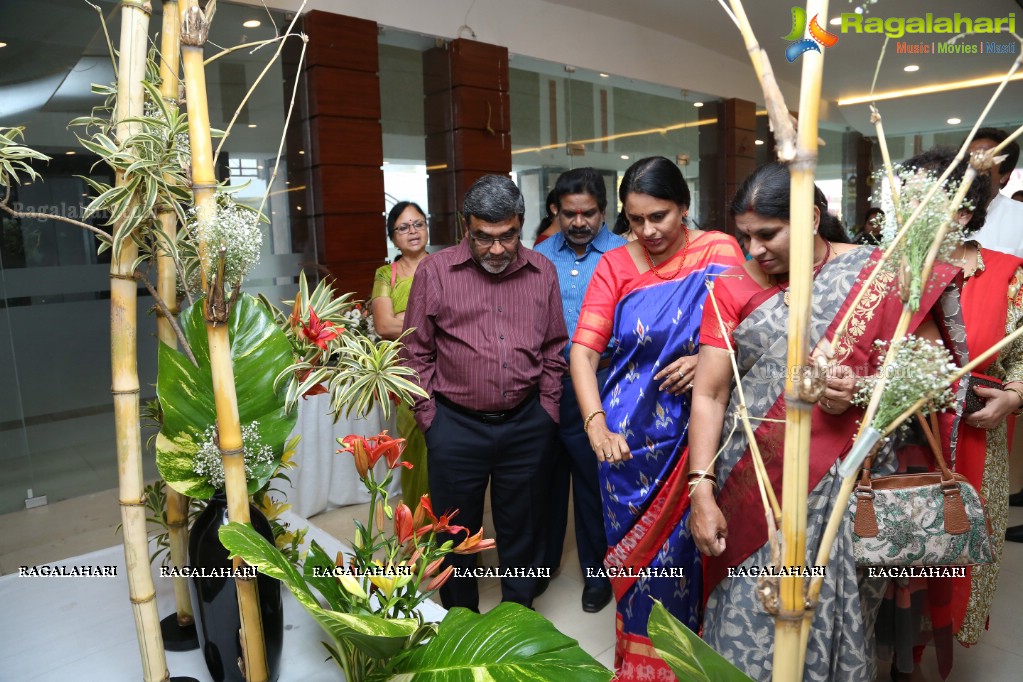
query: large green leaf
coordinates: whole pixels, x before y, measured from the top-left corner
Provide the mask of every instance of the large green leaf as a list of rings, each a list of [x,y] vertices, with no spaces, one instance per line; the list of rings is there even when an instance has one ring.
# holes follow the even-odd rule
[[[392,619],[371,615],[356,615],[323,609],[302,577],[280,552],[248,525],[235,522],[222,527],[219,532],[221,542],[233,556],[239,556],[248,564],[256,567],[259,571],[284,583],[299,602],[332,638],[336,644],[348,642],[358,647],[360,651],[373,658],[386,659],[399,653],[419,628],[419,622],[414,619]]]
[[[192,469],[192,461],[206,431],[216,420],[207,335],[201,300],[180,314],[179,323],[198,364],[194,366],[184,354],[163,344],[159,348],[159,367],[157,391],[164,419],[157,441],[157,464],[163,479],[177,491],[188,496],[207,500],[215,489]],[[297,418],[297,412],[285,413],[283,392],[274,391],[274,378],[292,362],[291,345],[270,314],[252,296],[242,295],[236,303],[229,319],[232,358],[241,425],[257,421],[261,441],[272,448],[275,461],[258,468],[249,481],[250,494],[263,487],[273,474]]]
[[[513,682],[562,680],[576,682],[600,681],[606,682],[612,678],[612,673],[579,647],[576,641],[561,633],[541,615],[518,604],[505,602],[483,615],[459,608],[452,609],[440,624],[438,634],[426,644],[396,658],[392,676],[379,678],[396,682],[409,680],[441,682],[470,682],[474,681]]]
[[[656,599],[648,622],[648,633],[657,653],[670,667],[678,679],[697,682],[750,682],[751,679],[706,643],[695,633],[668,612],[660,602]]]

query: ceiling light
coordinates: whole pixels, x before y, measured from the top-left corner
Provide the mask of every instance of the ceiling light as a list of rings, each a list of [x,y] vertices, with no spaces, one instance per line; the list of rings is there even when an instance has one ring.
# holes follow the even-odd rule
[[[246,126],[249,128],[256,128],[257,126],[257,124],[253,123],[251,123]]]
[[[77,151],[71,150],[65,152],[66,155],[75,155]]]
[[[758,139],[755,140],[755,145],[759,146],[764,144],[764,140]]]
[[[5,42],[0,42],[0,48],[6,47],[7,45],[7,43]]]
[[[629,160],[629,155],[624,155],[624,154],[619,157],[623,160]]]
[[[298,154],[303,155],[306,153],[305,150],[300,150],[299,149]]]
[[[836,26],[841,25],[842,20],[840,16],[836,16],[829,21],[829,25]]]
[[[301,206],[296,206],[296,207],[298,211],[302,211],[303,209],[303,207]]]
[[[918,71],[920,67],[917,65],[912,65],[912,64],[904,67],[904,71],[907,72],[914,72]]]
[[[243,23],[243,27],[248,28],[256,28],[261,25],[261,21],[254,19],[252,20],[248,20]]]
[[[961,119],[956,117],[952,117],[947,120],[947,124],[952,125],[957,125],[961,123]]]
[[[704,106],[704,103],[702,102],[695,102],[694,101],[693,106],[699,108]]]
[[[599,73],[600,77],[604,78],[608,78],[609,76],[609,74],[605,73]]]
[[[867,103],[874,101],[886,100],[919,95],[939,93],[953,90],[1000,84],[1005,76],[998,75],[982,78],[960,81],[941,83],[874,94],[844,98],[838,100],[839,106]],[[1016,73],[1007,80],[1016,81],[1023,79],[1023,73]]]

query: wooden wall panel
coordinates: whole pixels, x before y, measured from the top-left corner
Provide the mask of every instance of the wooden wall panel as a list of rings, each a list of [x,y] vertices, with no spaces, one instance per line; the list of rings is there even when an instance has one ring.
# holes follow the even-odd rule
[[[308,70],[308,87],[309,97],[308,110],[309,116],[333,116],[377,120],[381,119],[380,87],[378,74],[374,72],[365,72],[329,67],[321,67]]]
[[[429,170],[428,193],[430,204],[430,240],[435,245],[454,244],[459,238],[456,216],[465,192],[475,179],[486,174],[508,174],[511,170],[510,105],[508,89],[508,52],[506,48],[457,38],[444,47],[431,48],[424,53],[423,63],[426,139],[426,162]]]
[[[370,293],[373,271],[386,260],[386,244],[383,213],[385,207],[378,48],[378,30],[375,22],[319,11],[311,11],[304,16],[304,31],[309,37],[306,101],[308,137],[301,146],[305,154],[290,154],[292,142],[289,137],[289,181],[300,172],[307,180],[311,200],[303,209],[306,230],[315,230],[319,274],[330,273],[337,278],[341,291],[354,291],[363,298]],[[293,206],[300,198],[297,192],[291,196]]]
[[[326,165],[339,165],[372,166],[379,168],[383,160],[382,137],[382,129],[379,121],[330,117],[317,117],[313,122],[318,133],[316,140],[312,145],[312,162],[313,166]]]
[[[314,180],[318,190],[315,194],[314,212],[318,215],[329,214],[364,213],[373,212],[381,217],[385,206],[383,175],[379,168],[359,166],[337,166],[330,165],[317,167],[314,171]],[[380,252],[386,251],[386,244],[381,239]],[[366,248],[375,247],[370,243]]]
[[[304,31],[309,39],[307,51],[307,63],[309,67],[324,66],[373,73],[379,72],[378,30],[376,22],[316,10],[306,13],[304,20]]]

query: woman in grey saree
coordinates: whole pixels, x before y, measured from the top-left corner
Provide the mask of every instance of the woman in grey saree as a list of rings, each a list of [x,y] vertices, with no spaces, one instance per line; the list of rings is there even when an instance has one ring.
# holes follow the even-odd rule
[[[733,430],[738,403],[725,342],[726,334],[733,346],[754,431],[771,483],[780,500],[783,467],[788,308],[785,298],[788,270],[788,170],[777,163],[757,170],[740,189],[732,206],[740,237],[745,237],[752,260],[717,277],[713,293],[723,320],[723,329],[709,300],[705,307],[690,429],[690,472],[711,469],[717,485],[698,485],[692,495],[691,529],[698,548],[705,554],[705,593],[708,597],[702,634],[706,641],[754,679],[771,680],[775,621],[757,598],[757,570],[772,564],[759,488],[742,427]],[[855,309],[849,333],[834,351],[835,365],[829,375],[827,391],[812,413],[806,563],[811,566],[833,505],[847,506],[849,499],[836,499],[841,483],[837,467],[851,446],[862,411],[850,405],[857,377],[877,371],[876,340],[890,337],[902,308],[890,276],[880,276]],[[866,579],[857,573],[848,523],[844,521],[832,550],[810,635],[803,680],[873,681],[875,673],[871,624],[887,582],[883,579]],[[857,293],[878,255],[874,249],[832,242],[820,235],[815,237],[815,274],[809,339],[811,349],[829,338]],[[953,318],[958,311],[956,290],[950,286],[956,270],[947,267],[936,270],[910,328],[912,333],[937,338],[949,326],[942,306],[946,303]],[[826,203],[819,191],[814,212],[822,233],[831,235]],[[874,463],[878,474],[894,471],[894,456]],[[721,443],[725,446],[714,467],[710,465]]]

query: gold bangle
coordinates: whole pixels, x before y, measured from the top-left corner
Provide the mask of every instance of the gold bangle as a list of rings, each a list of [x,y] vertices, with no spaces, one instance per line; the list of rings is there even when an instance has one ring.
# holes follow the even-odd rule
[[[1013,414],[1017,416],[1023,415],[1023,392],[1018,389],[1010,387],[1003,387],[1003,390],[1010,391],[1017,395],[1020,398],[1021,404]]]
[[[715,474],[706,470],[690,470],[687,475],[687,480],[691,481],[695,478],[705,478],[715,483],[717,482],[717,478]]]
[[[591,412],[585,417],[583,425],[584,432],[588,432],[588,427],[591,421],[596,415],[600,414],[606,416],[606,412],[602,409],[598,409]]]

